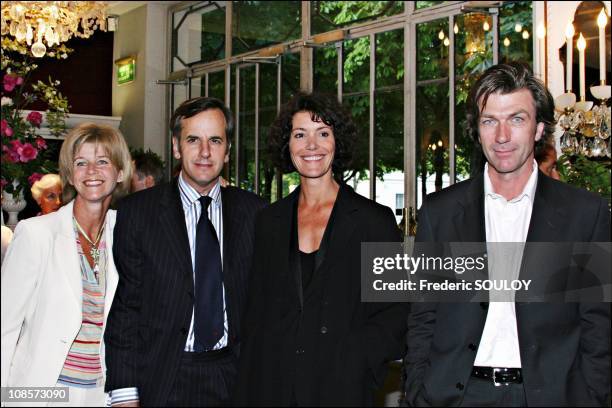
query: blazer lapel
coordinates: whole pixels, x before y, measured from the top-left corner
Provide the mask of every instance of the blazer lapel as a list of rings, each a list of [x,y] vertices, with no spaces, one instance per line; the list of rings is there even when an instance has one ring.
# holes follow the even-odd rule
[[[539,171],[537,184],[527,238],[526,242],[553,242],[558,240],[559,227],[558,223],[567,218],[567,213],[562,206],[563,200],[561,197],[557,197],[555,193],[554,186],[550,179]]]
[[[318,280],[325,280],[329,277],[329,273],[332,269],[333,263],[338,259],[328,254],[335,254],[344,253],[348,237],[352,236],[356,224],[353,221],[354,213],[359,210],[353,196],[355,193],[352,189],[344,184],[341,184],[331,216],[325,231],[325,235],[320,245],[313,281]],[[311,284],[310,287],[314,288],[316,284]],[[328,231],[329,227],[332,230]],[[327,285],[322,286],[327,288]]]
[[[279,269],[285,276],[288,275],[287,283],[293,282],[294,292],[298,305],[302,308],[303,302],[302,281],[300,264],[297,258],[296,248],[300,245],[295,241],[295,248],[291,245],[297,237],[297,232],[292,231],[294,213],[294,207],[299,197],[300,186],[299,186],[285,199],[280,201],[274,216],[276,220],[274,228],[275,231],[272,246],[280,256],[278,261],[279,263]]]
[[[486,237],[484,203],[484,175],[481,173],[473,179],[463,199],[458,201],[458,205],[457,212],[453,220],[454,227],[458,242],[486,242]]]
[[[61,260],[62,266],[60,269],[63,273],[70,287],[76,301],[80,308],[82,304],[82,280],[80,262],[76,245],[76,237],[73,225],[73,210],[74,200],[58,210],[59,222],[59,226],[58,239],[55,240],[55,253],[62,254]]]
[[[107,253],[106,289],[104,312],[104,329],[106,326],[106,320],[110,310],[118,282],[118,273],[115,265],[112,251],[113,243],[113,233],[116,217],[115,211],[109,210],[106,217],[105,234]]]
[[[171,252],[175,258],[179,269],[181,273],[188,274],[191,278],[193,271],[185,218],[177,182],[176,178],[172,183],[168,185],[163,196],[161,197],[160,202],[161,209],[159,219],[162,226],[167,235],[167,243],[171,250]],[[189,280],[193,283],[193,279]]]

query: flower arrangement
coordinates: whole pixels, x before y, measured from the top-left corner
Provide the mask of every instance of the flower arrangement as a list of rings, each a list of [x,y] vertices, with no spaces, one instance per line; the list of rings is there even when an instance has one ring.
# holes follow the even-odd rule
[[[15,197],[27,186],[31,185],[45,174],[57,171],[57,164],[48,160],[47,142],[35,132],[43,122],[43,115],[38,111],[23,112],[35,100],[44,101],[49,108],[45,113],[47,123],[51,133],[57,136],[65,131],[65,121],[69,108],[67,99],[56,89],[60,82],[49,78],[48,83],[41,81],[31,84],[30,75],[38,66],[31,62],[31,55],[29,49],[5,35],[1,41],[2,95],[1,100],[1,122],[0,137],[2,149],[1,166],[1,188]],[[46,55],[57,58],[66,58],[70,50],[62,44]]]

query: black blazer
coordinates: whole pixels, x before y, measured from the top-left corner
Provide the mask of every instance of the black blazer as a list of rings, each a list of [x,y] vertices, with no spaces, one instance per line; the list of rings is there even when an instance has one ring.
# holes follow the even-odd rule
[[[119,283],[109,315],[105,335],[107,375],[106,391],[128,387],[138,387],[141,405],[166,405],[185,345],[192,315],[194,298],[193,273],[185,219],[176,178],[172,183],[162,185],[130,195],[121,201],[118,207],[113,250],[119,276]],[[228,318],[228,345],[237,351],[241,336],[240,324],[246,299],[248,273],[251,265],[255,214],[266,203],[254,194],[233,187],[221,188],[223,211],[223,277]]]
[[[261,212],[256,221],[255,251],[239,370],[236,406],[255,405],[289,406],[294,399],[299,406],[356,405],[372,405],[373,390],[382,384],[385,376],[385,363],[402,357],[404,350],[403,339],[405,335],[408,304],[361,303],[360,254],[361,242],[400,241],[401,237],[390,209],[358,195],[349,186],[341,185],[333,211],[332,229],[325,247],[325,253],[307,289],[300,295],[301,280],[297,275],[291,252],[293,209],[299,196],[299,188],[288,197],[272,205]]]
[[[517,302],[515,306],[524,386],[528,406],[604,405],[608,402],[610,387],[610,305],[606,303],[524,303]],[[488,303],[414,303],[408,321],[408,352],[405,360],[406,380],[406,403],[413,405],[456,406],[461,403],[466,385],[469,379],[486,320]],[[527,242],[604,242],[610,240],[610,215],[607,204],[601,197],[547,177],[539,172]],[[457,184],[428,197],[419,212],[419,223],[416,240],[424,242],[486,242],[484,211],[484,175],[475,178]],[[551,259],[540,259],[539,265],[545,266]],[[526,258],[535,255],[524,253],[523,266]]]

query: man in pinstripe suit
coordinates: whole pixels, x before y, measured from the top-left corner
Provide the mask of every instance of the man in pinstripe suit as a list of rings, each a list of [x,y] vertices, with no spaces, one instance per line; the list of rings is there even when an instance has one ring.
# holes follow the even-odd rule
[[[255,213],[266,203],[254,194],[232,187],[221,188],[218,177],[229,158],[229,139],[233,132],[234,123],[231,112],[218,99],[202,97],[186,101],[177,108],[171,120],[173,151],[175,158],[181,160],[181,173],[172,182],[133,194],[119,204],[115,230],[114,253],[120,279],[115,298],[108,320],[105,334],[107,373],[106,390],[113,406],[151,405],[156,406],[215,406],[227,404],[230,400],[240,342],[240,322],[246,297],[248,273],[251,265]],[[215,255],[220,257],[218,291],[203,291],[198,284],[199,265],[214,257],[208,252],[205,260],[197,256],[201,217],[208,216],[213,228]],[[219,330],[207,347],[198,338],[198,325],[203,317],[218,321]],[[218,307],[199,307],[206,298],[218,299]]]

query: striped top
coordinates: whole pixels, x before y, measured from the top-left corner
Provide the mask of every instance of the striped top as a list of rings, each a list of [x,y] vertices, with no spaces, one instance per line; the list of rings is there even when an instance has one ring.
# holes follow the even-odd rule
[[[102,340],[104,317],[104,310],[106,283],[106,244],[103,237],[99,243],[98,248],[100,252],[99,262],[92,269],[83,251],[79,237],[77,226],[73,218],[73,224],[75,232],[77,249],[79,255],[83,287],[82,306],[82,322],[81,327],[69,351],[59,378],[58,382],[64,385],[82,388],[92,388],[102,386],[104,378],[101,365],[100,352],[100,344]]]
[[[195,283],[195,252],[197,224],[202,211],[200,201],[199,203],[200,194],[184,180],[182,171],[178,179],[178,183],[182,205],[184,211],[192,264],[193,278]],[[207,195],[211,197],[212,201],[208,209],[208,215],[215,230],[220,244],[221,260],[223,266],[223,220],[220,182],[217,182]],[[227,346],[228,342],[228,324],[225,297],[225,288],[223,285],[224,323],[224,334],[212,350],[220,349]],[[194,312],[192,309],[192,316],[188,335],[184,351],[193,352],[195,335],[194,326]]]

